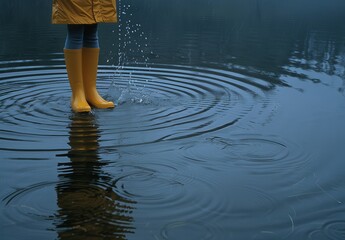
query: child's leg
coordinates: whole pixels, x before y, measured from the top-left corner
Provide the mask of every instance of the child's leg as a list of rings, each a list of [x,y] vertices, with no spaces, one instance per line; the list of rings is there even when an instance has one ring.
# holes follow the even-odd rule
[[[85,26],[84,30],[83,41],[83,47],[86,48],[99,48],[98,31],[98,24],[90,24],[86,25],[83,26]]]
[[[83,64],[83,76],[84,86],[86,98],[89,104],[95,107],[100,108],[110,108],[114,107],[114,102],[109,102],[103,99],[99,94],[96,88],[97,71],[98,65],[99,53],[100,51],[99,46],[97,24],[92,24],[90,25],[85,25],[84,35],[83,40],[83,48],[82,52]]]
[[[67,35],[65,43],[65,49],[81,49],[83,46],[83,41],[84,35],[85,25],[81,24],[68,24],[67,27]]]
[[[86,100],[85,96],[83,80],[82,59],[82,52],[84,29],[84,25],[68,25],[68,32],[65,44],[64,52],[65,58],[66,67],[71,88],[72,92],[71,104],[72,108],[75,112],[89,112],[91,109],[89,105]]]

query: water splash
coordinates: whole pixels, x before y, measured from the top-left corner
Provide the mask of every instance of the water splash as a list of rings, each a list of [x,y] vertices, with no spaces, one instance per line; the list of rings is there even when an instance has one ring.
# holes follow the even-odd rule
[[[126,75],[121,75],[126,65],[138,65],[145,66],[145,68],[150,69],[149,64],[149,54],[154,54],[148,48],[148,38],[145,33],[141,24],[133,21],[133,6],[130,4],[123,4],[121,0],[119,0],[117,4],[118,10],[118,27],[117,31],[113,30],[112,32],[118,34],[117,39],[118,43],[117,50],[118,59],[115,59],[115,50],[110,50],[107,62],[112,64],[112,66],[115,70],[109,90],[108,94],[118,99],[116,104],[121,104],[125,102],[130,102],[140,104],[147,104],[148,102],[144,92],[145,90],[145,85],[142,87],[137,86],[136,79],[132,77],[131,71]],[[126,88],[120,88],[116,82],[116,78],[125,78],[128,82]],[[139,95],[134,95],[130,88],[135,88]],[[114,42],[111,46],[115,47]]]

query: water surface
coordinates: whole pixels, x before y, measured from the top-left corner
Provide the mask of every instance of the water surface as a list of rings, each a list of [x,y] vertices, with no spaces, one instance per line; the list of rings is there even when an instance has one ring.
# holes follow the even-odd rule
[[[340,0],[298,0],[284,1],[276,0],[156,1],[118,0],[119,23],[100,25],[101,56],[98,77],[98,86],[100,93],[118,104],[114,110],[94,110],[89,114],[74,114],[69,107],[70,92],[62,51],[65,35],[65,26],[50,25],[50,2],[35,0],[28,2],[13,0],[3,3],[0,12],[0,142],[1,157],[0,182],[0,233],[3,239],[243,239],[344,239],[345,231],[344,145],[345,141],[345,26],[343,22],[345,3]]]

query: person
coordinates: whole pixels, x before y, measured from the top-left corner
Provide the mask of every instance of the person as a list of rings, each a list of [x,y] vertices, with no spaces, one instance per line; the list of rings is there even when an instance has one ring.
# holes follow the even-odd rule
[[[103,23],[108,22],[117,23],[116,0],[53,0],[52,9],[52,24],[67,24],[67,35],[64,48],[64,54],[67,73],[72,92],[71,103],[72,110],[75,112],[87,112],[91,111],[91,106],[98,108],[115,108],[114,102],[104,100],[99,94],[96,88],[96,84],[98,64],[99,54],[100,50],[98,36],[98,23]]]

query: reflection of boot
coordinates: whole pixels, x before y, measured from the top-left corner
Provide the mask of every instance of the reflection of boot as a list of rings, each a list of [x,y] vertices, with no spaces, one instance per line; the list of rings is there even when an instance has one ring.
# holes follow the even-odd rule
[[[107,172],[109,162],[102,159],[99,153],[100,149],[99,139],[101,134],[94,115],[90,114],[73,114],[69,126],[69,142],[70,148],[67,153],[61,156],[66,156],[71,160],[66,163],[65,158],[58,165],[59,180],[56,187],[57,199],[57,210],[53,217],[58,240],[83,240],[87,239],[98,240],[126,240],[128,235],[135,232],[133,212],[134,211],[136,202],[130,199],[117,194],[115,176],[111,173]]]
[[[109,101],[104,100],[99,94],[96,88],[97,70],[98,66],[98,62],[100,49],[98,48],[83,48],[82,50],[83,72],[83,80],[86,98],[89,104],[97,108],[112,108],[114,107],[114,103]]]
[[[80,161],[89,162],[93,162],[99,159],[98,156],[98,151],[99,145],[98,140],[100,136],[99,135],[98,127],[94,116],[89,114],[87,115],[77,115],[72,116],[72,121],[69,127],[70,131],[69,132],[69,144],[71,148],[68,154],[71,161],[76,162],[82,162]]]
[[[89,105],[86,100],[84,90],[83,82],[82,61],[82,49],[64,49],[66,68],[72,92],[72,96],[71,103],[72,109],[76,112],[89,112],[91,109]]]

